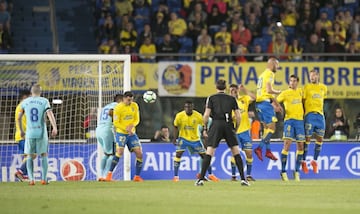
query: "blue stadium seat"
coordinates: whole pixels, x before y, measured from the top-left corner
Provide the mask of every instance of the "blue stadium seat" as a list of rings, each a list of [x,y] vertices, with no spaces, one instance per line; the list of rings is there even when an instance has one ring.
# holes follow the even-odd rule
[[[263,52],[267,52],[268,46],[268,40],[267,42],[264,38],[260,37],[258,37],[254,39],[253,42],[253,46],[258,45],[260,45]]]
[[[187,49],[191,48],[192,50],[193,46],[193,40],[190,38],[185,36],[180,38],[179,37],[178,41],[180,45],[181,48]]]
[[[335,12],[334,8],[322,7],[321,9],[320,7],[319,14],[323,13],[321,12],[326,12],[328,16],[328,19],[332,21],[334,20],[335,16]]]

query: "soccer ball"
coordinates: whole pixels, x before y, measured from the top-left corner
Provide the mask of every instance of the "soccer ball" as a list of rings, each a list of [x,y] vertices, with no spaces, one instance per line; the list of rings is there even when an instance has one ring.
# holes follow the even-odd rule
[[[157,95],[152,91],[146,91],[143,95],[143,99],[145,103],[154,103],[156,101]]]

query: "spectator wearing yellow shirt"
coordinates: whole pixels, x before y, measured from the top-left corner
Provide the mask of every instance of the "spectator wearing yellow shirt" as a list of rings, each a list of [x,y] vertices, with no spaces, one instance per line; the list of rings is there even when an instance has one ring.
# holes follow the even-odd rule
[[[175,36],[180,37],[185,35],[187,31],[187,25],[184,19],[178,17],[178,15],[174,12],[173,11],[170,15],[170,20],[168,23],[169,29],[169,33],[173,36]]]
[[[289,57],[288,55],[288,57],[290,61],[302,61],[302,57],[303,49],[300,44],[298,39],[296,38],[294,38],[288,48]]]
[[[219,54],[215,56],[215,61],[220,62],[230,62],[231,60],[230,53],[231,55],[230,45],[225,42],[223,38],[223,37],[220,36],[215,38],[215,54]]]
[[[118,16],[122,16],[126,14],[130,15],[130,13],[131,15],[133,11],[133,7],[132,4],[130,0],[117,0],[115,3],[115,7],[116,15]]]
[[[136,46],[137,37],[137,33],[133,28],[133,24],[130,22],[126,24],[126,28],[121,31],[119,36],[120,44],[121,47],[126,47],[124,46],[128,45],[133,48]]]
[[[143,43],[140,47],[139,51],[141,62],[155,62],[156,60],[156,47],[154,43],[153,44],[150,37],[146,37]]]
[[[296,20],[297,22],[298,15],[295,9],[295,6],[293,2],[291,1],[286,1],[285,6],[285,11],[280,15],[281,19],[281,22],[284,26],[289,27],[295,27],[297,23]]]
[[[215,49],[211,43],[209,41],[208,37],[202,37],[199,44],[198,45],[196,49],[196,61],[208,62],[213,61],[215,50]]]
[[[328,14],[325,12],[321,12],[320,17],[320,19],[319,19],[321,23],[323,29],[327,30],[331,29],[332,25],[331,19],[330,21],[328,18]]]
[[[335,42],[343,46],[345,45],[346,36],[346,32],[345,28],[341,26],[340,22],[336,21],[335,21],[332,28],[329,30],[327,32],[330,37],[330,35],[334,36]]]
[[[228,32],[227,24],[224,22],[222,23],[221,24],[220,31],[215,34],[215,41],[218,37],[222,37],[224,42],[225,42],[226,45],[230,45],[231,43],[231,41],[232,37],[230,32]]]

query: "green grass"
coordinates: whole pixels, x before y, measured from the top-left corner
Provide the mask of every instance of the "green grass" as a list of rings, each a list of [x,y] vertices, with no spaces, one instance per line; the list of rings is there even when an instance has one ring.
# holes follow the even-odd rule
[[[0,183],[0,213],[62,213],[171,213],[180,213],[184,214],[195,213],[219,213],[223,214],[234,213],[263,213],[267,214],[274,213],[322,213],[326,214],[339,213],[360,213],[360,180],[303,180],[299,182],[290,181],[286,183],[276,180],[258,180],[249,187],[242,187],[239,182],[221,181],[217,183],[206,182],[205,186],[199,187],[194,186],[194,181],[181,181],[177,184],[170,181],[146,181],[142,183],[126,182],[112,182],[108,183],[100,182],[53,182],[43,187],[39,182],[34,186],[30,186],[26,183],[11,182],[7,183]]]

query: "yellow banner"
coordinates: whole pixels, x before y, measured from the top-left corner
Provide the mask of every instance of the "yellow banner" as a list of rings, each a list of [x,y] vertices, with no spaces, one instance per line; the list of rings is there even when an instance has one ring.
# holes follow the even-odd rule
[[[320,73],[320,82],[321,82],[328,86],[328,98],[360,98],[360,91],[358,87],[360,84],[360,63],[343,63],[337,62],[325,63],[302,63],[296,62],[298,63],[280,63],[281,69],[278,70],[275,76],[275,89],[285,90],[288,86],[288,77],[293,74],[297,75],[300,79],[299,87],[302,87],[309,82],[309,71],[316,68]],[[196,95],[201,97],[208,96],[210,92],[215,93],[215,82],[219,79],[225,79],[228,84],[244,84],[250,91],[255,91],[258,76],[263,72],[266,66],[266,63],[242,63],[237,65],[230,63],[196,63]]]
[[[36,67],[39,74],[39,82],[44,90],[68,91],[72,91],[99,90],[99,85],[98,62],[64,62],[58,63],[50,62],[39,62]],[[118,90],[122,90],[123,86],[123,70],[122,72],[123,67],[121,63],[117,62],[103,62],[102,67],[102,87],[103,91]]]
[[[293,74],[299,76],[300,80],[299,88],[309,82],[308,74],[311,69],[317,69],[320,73],[320,81],[328,86],[328,98],[347,98],[356,99],[360,98],[360,91],[357,86],[360,86],[360,63],[331,62],[315,63],[308,62],[284,63],[280,63],[281,69],[277,70],[274,89],[282,90],[288,88],[288,77]],[[191,73],[190,84],[194,85],[196,97],[206,97],[216,92],[215,87],[215,82],[219,79],[225,79],[228,84],[244,84],[250,91],[255,91],[258,76],[262,73],[266,66],[266,63],[243,63],[239,64],[227,63],[210,63],[178,62],[180,65],[194,67],[194,71]],[[75,91],[80,90],[98,90],[99,77],[98,76],[98,66],[96,62],[72,62],[50,63],[42,62],[37,64],[36,69],[38,73],[40,82],[44,90]],[[158,89],[160,68],[158,64],[143,63],[131,63],[131,83],[133,91],[142,91],[154,89]],[[123,66],[117,62],[103,62],[102,85],[104,91],[115,90],[122,90],[123,72],[122,73]],[[175,96],[170,94],[168,96]]]

